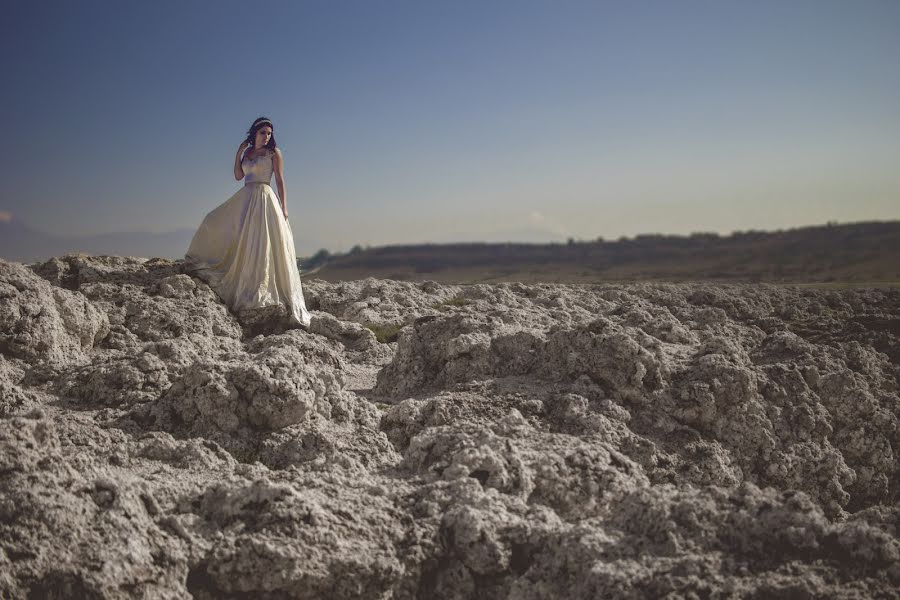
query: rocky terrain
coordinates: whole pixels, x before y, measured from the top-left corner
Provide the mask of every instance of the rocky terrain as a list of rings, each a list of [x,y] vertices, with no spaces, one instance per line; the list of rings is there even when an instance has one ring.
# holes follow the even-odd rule
[[[900,585],[900,467],[895,452],[900,446],[900,289],[824,291],[772,285],[650,284],[611,285],[503,284],[462,286],[369,279],[340,283],[303,279],[313,322],[308,329],[286,329],[278,312],[232,315],[205,283],[182,272],[180,261],[70,255],[31,265],[0,261],[0,598],[512,598],[898,598]]]

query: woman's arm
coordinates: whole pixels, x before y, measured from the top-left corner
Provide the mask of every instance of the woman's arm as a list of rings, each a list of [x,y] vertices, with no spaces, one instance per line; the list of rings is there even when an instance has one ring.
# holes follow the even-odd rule
[[[279,192],[279,196],[281,203],[284,216],[287,220],[288,215],[287,206],[286,189],[283,172],[283,158],[280,149],[276,147],[272,158],[274,173]]]
[[[236,180],[241,180],[245,175],[241,166],[242,156],[245,150],[249,146],[248,142],[244,141],[240,146],[237,152],[235,157],[234,168],[234,175]]]

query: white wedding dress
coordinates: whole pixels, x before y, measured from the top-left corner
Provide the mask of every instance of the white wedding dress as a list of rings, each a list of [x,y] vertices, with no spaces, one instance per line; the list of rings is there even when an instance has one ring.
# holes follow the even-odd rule
[[[266,307],[279,304],[286,306],[293,320],[305,326],[310,324],[311,316],[305,305],[291,227],[281,208],[279,199],[270,183],[273,172],[272,150],[251,160],[245,157],[241,162],[245,177],[245,185],[221,205],[206,215],[193,238],[185,258],[186,271],[196,275],[208,283],[233,311]]]

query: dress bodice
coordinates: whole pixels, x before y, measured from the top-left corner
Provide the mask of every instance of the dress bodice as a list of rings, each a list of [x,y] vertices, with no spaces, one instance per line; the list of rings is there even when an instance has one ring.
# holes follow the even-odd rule
[[[252,159],[244,157],[241,163],[243,172],[245,173],[245,184],[261,182],[266,183],[270,183],[273,172],[273,166],[272,151],[267,151],[266,154],[259,155]]]

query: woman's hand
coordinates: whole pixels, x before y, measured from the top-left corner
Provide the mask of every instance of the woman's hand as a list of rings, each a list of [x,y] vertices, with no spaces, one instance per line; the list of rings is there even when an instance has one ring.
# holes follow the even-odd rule
[[[246,140],[244,140],[239,147],[238,151],[239,153],[243,153],[248,146],[249,148],[250,142]]]

